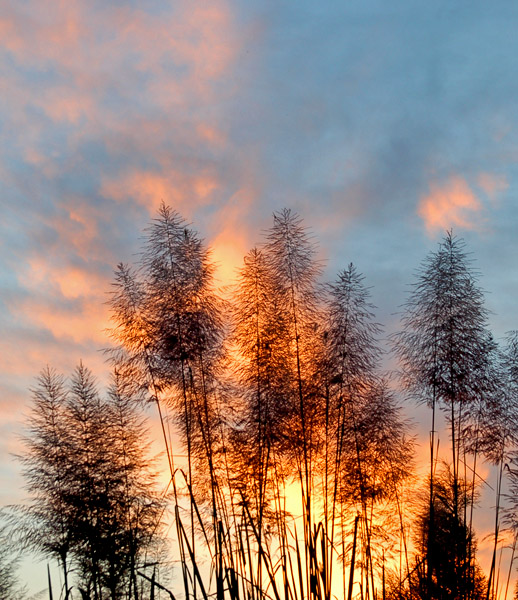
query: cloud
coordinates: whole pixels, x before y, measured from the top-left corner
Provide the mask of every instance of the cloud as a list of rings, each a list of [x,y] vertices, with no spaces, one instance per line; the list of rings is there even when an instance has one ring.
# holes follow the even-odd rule
[[[422,219],[429,235],[454,227],[469,230],[481,230],[485,227],[489,214],[489,209],[495,206],[499,195],[509,187],[507,179],[504,175],[497,175],[486,172],[482,172],[474,178],[474,182],[471,186],[466,179],[458,175],[452,176],[441,184],[433,182],[429,185],[429,192],[421,197],[417,212]]]
[[[471,189],[465,179],[459,176],[454,176],[442,185],[432,183],[428,194],[421,198],[418,208],[418,214],[423,220],[427,231],[430,235],[438,231],[443,231],[452,227],[467,229],[479,229],[483,218],[483,205]]]
[[[109,313],[106,303],[106,294],[110,286],[110,280],[105,273],[99,270],[96,263],[76,263],[66,261],[61,264],[51,254],[47,256],[33,256],[29,258],[24,270],[18,277],[24,291],[12,294],[7,300],[6,304],[12,320],[51,336],[52,341],[78,344],[78,359],[81,345],[90,344],[98,348],[106,345],[107,341],[105,330],[109,324]],[[41,364],[49,362],[51,352],[47,350],[47,356]]]
[[[99,162],[98,179],[125,176],[127,166],[159,163],[161,174],[165,155],[171,163],[185,162],[187,156],[200,156],[224,148],[226,135],[216,110],[222,99],[235,91],[237,85],[230,75],[242,42],[230,5],[226,0],[217,0],[208,7],[183,1],[155,10],[125,5],[95,4],[74,0],[68,3],[29,3],[10,6],[0,21],[0,63],[2,67],[0,86],[0,111],[9,115],[3,131],[8,141],[0,151],[0,168],[14,158],[39,170],[51,184],[61,173]],[[95,183],[95,173],[90,173],[91,182]]]
[[[201,206],[209,204],[214,193],[220,185],[215,175],[207,170],[190,174],[169,170],[166,174],[145,170],[137,170],[115,178],[109,177],[102,182],[100,192],[102,196],[123,203],[133,199],[149,210],[150,214],[155,214],[162,201],[173,206],[180,211],[190,216],[195,208]]]
[[[495,200],[497,195],[502,192],[506,190],[509,186],[507,179],[505,175],[495,175],[488,173],[481,173],[478,177],[478,184],[481,189],[486,193],[489,198],[493,201]]]
[[[19,256],[12,259],[16,266],[16,280],[18,285],[5,295],[5,305],[12,322],[19,327],[18,336],[22,336],[22,328],[31,327],[43,338],[24,341],[32,347],[26,353],[36,353],[41,361],[37,368],[49,362],[54,362],[57,343],[76,344],[75,359],[79,359],[86,344],[98,348],[106,345],[106,335],[102,332],[108,326],[108,311],[105,305],[112,275],[111,262],[114,266],[115,260],[109,246],[109,238],[103,236],[101,229],[102,213],[82,198],[67,197],[56,202],[54,214],[38,218],[39,229],[29,244],[19,250]]]
[[[28,300],[20,303],[16,312],[20,317],[34,326],[50,332],[56,340],[71,341],[80,344],[87,342],[94,342],[98,348],[108,345],[105,331],[109,325],[109,316],[107,307],[100,305],[97,298],[92,303],[85,300],[72,304],[67,308],[62,306],[58,309],[59,304],[55,302],[51,305],[46,305],[39,302]]]

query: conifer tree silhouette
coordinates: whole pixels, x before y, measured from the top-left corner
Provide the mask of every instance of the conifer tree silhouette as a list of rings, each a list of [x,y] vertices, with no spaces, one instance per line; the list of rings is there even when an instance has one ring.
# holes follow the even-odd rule
[[[409,297],[404,306],[405,311],[402,316],[403,330],[392,339],[402,367],[402,382],[417,401],[428,403],[432,410],[432,423],[430,437],[429,516],[427,537],[429,552],[426,557],[428,580],[427,591],[431,590],[433,574],[437,571],[434,562],[436,555],[432,552],[435,542],[435,506],[434,475],[437,458],[435,444],[435,412],[437,408],[443,409],[449,424],[451,442],[452,498],[452,519],[460,522],[466,518],[460,511],[459,485],[461,464],[465,461],[466,425],[473,420],[479,402],[491,402],[494,398],[495,383],[491,366],[496,346],[487,327],[488,312],[484,305],[483,293],[477,285],[477,279],[464,249],[464,243],[448,231],[437,251],[430,253],[421,266]],[[455,559],[459,569],[463,569],[462,562],[471,560],[466,549]]]

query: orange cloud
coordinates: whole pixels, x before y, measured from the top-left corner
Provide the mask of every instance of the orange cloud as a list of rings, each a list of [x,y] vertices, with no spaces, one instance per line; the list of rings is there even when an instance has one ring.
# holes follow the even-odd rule
[[[421,199],[418,208],[418,214],[423,219],[427,232],[431,234],[438,230],[443,231],[448,228],[455,227],[469,229],[476,229],[480,227],[480,216],[483,206],[463,178],[459,176],[454,176],[443,185],[431,184],[429,194]]]
[[[56,341],[74,344],[94,344],[97,348],[107,345],[108,341],[105,331],[109,324],[109,311],[106,302],[111,280],[108,275],[99,270],[96,262],[63,263],[60,255],[51,249],[46,253],[36,254],[28,258],[25,269],[19,273],[19,281],[28,294],[24,299],[16,298],[8,303],[9,310],[15,319],[22,323],[29,324],[37,330],[50,332]],[[57,250],[65,247],[69,249],[74,246],[60,243]]]
[[[138,170],[121,178],[105,178],[102,183],[100,192],[103,197],[122,202],[132,198],[145,207],[154,215],[162,201],[173,206],[188,216],[192,214],[193,209],[197,206],[208,204],[213,194],[220,186],[219,182],[214,175],[207,171],[202,171],[193,175],[172,171],[165,175],[155,172]]]
[[[73,195],[65,196],[56,202],[58,209],[55,215],[42,217],[47,227],[54,232],[54,238],[44,254],[37,257],[53,263],[51,267],[53,271],[60,268],[75,256],[84,266],[85,270],[92,274],[101,264],[115,264],[120,260],[120,256],[114,256],[110,251],[109,246],[103,238],[99,227],[112,215],[108,215],[106,207],[89,203],[89,199]]]
[[[16,317],[41,329],[49,331],[55,339],[62,341],[69,341],[78,344],[89,342],[95,343],[98,348],[108,345],[108,340],[105,331],[109,326],[109,311],[107,306],[103,304],[98,296],[89,301],[84,300],[66,308],[59,308],[54,304],[46,303],[40,300],[30,299],[19,301],[16,307],[10,308]]]
[[[46,259],[40,256],[35,256],[28,260],[29,268],[29,272],[21,279],[28,289],[45,284],[50,284],[55,290],[59,290],[60,295],[67,300],[71,300],[79,298],[96,297],[102,296],[103,292],[107,291],[110,282],[104,277],[95,271],[85,268],[81,268],[69,265],[60,267],[56,265],[49,264]]]
[[[12,381],[11,391],[2,396],[1,405],[9,402],[14,390],[19,385],[24,392],[31,386],[34,377],[47,365],[53,366],[65,372],[70,372],[81,359],[86,359],[87,366],[99,376],[104,378],[109,368],[106,363],[104,355],[98,350],[109,345],[107,336],[87,339],[85,335],[81,336],[83,341],[79,343],[68,335],[54,338],[44,335],[45,331],[51,331],[41,320],[37,323],[38,327],[31,327],[37,322],[25,318],[26,311],[32,308],[26,302],[15,317],[30,321],[30,330],[25,337],[20,336],[14,345],[12,339],[0,339],[0,353],[2,357],[2,379]],[[41,314],[38,310],[38,319]]]

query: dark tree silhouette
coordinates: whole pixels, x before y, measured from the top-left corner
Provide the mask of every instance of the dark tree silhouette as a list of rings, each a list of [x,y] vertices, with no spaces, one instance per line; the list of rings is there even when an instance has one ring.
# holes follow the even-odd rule
[[[460,479],[455,480],[452,471],[445,465],[442,471],[436,474],[434,486],[434,536],[430,539],[430,513],[427,501],[418,517],[416,532],[418,553],[416,559],[416,567],[410,577],[410,593],[420,598],[433,598],[439,600],[455,600],[461,598],[471,598],[475,600],[481,600],[486,596],[487,583],[475,558],[476,552],[476,541],[468,524],[463,521],[459,507],[471,505],[471,483]]]
[[[369,301],[369,291],[363,284],[363,277],[351,263],[328,288],[329,292],[322,372],[325,376],[323,383],[326,401],[326,446],[325,457],[326,489],[323,497],[329,500],[332,532],[337,514],[350,520],[359,515],[365,582],[364,587],[367,597],[374,588],[374,563],[372,553],[373,522],[378,519],[377,531],[388,532],[387,523],[381,528],[381,515],[378,510],[384,501],[401,502],[398,485],[408,477],[412,469],[413,443],[408,434],[408,424],[402,419],[401,412],[387,386],[378,373],[381,352],[378,340],[382,328],[374,321],[374,307]],[[400,522],[399,533],[404,523],[399,509]]]
[[[157,540],[164,505],[154,490],[154,476],[145,457],[146,443],[142,417],[138,415],[135,397],[122,382],[120,375],[116,375],[107,400],[101,399],[91,373],[81,364],[76,370],[68,387],[59,375],[48,369],[43,372],[34,391],[34,401],[29,430],[25,438],[26,450],[22,458],[29,502],[24,511],[23,530],[28,544],[60,562],[64,576],[65,598],[70,596],[69,572],[71,567],[78,574],[77,585],[89,597],[100,600],[107,597],[114,600],[124,597],[137,600],[140,596],[136,580],[136,569],[141,564],[144,553],[152,550]]]
[[[26,451],[21,457],[26,487],[31,497],[29,505],[23,508],[24,517],[23,537],[26,543],[59,562],[63,572],[65,599],[69,599],[69,561],[71,548],[74,543],[74,535],[71,523],[73,519],[72,512],[67,496],[70,490],[68,479],[71,467],[70,454],[67,438],[69,429],[66,411],[67,391],[63,377],[47,367],[40,375],[36,387],[32,390],[33,408],[28,421],[28,432],[25,439]]]
[[[299,579],[296,584],[312,597],[330,597],[333,565],[348,534],[348,515],[360,511],[367,598],[373,592],[374,574],[370,540],[377,507],[383,502],[396,501],[398,485],[410,472],[412,447],[405,424],[391,395],[376,372],[380,354],[377,339],[379,328],[374,322],[363,279],[352,265],[340,274],[336,284],[325,287],[318,283],[320,268],[315,259],[315,248],[299,217],[287,210],[275,215],[263,248],[252,250],[247,256],[234,294],[233,337],[237,350],[236,372],[243,394],[241,420],[235,433],[238,477],[241,482],[243,500],[256,515],[259,545],[267,543],[261,527],[271,532],[268,508],[274,505],[281,552],[279,560],[285,586],[294,573],[289,561],[289,528],[283,510],[283,486],[294,478],[299,488],[303,519],[304,547],[297,560]]]
[[[435,411],[437,407],[444,409],[450,428],[452,461],[453,519],[458,520],[464,517],[459,512],[458,485],[461,461],[465,462],[465,426],[476,417],[478,405],[494,401],[495,383],[492,362],[496,346],[487,328],[487,311],[484,306],[482,290],[477,286],[476,277],[464,250],[464,243],[448,232],[436,252],[430,254],[419,269],[416,282],[406,303],[402,319],[404,329],[393,338],[395,349],[401,362],[403,383],[416,400],[425,402],[432,408],[432,422],[430,440],[430,477],[428,541],[430,552],[427,556],[428,590],[432,587],[432,578],[436,568],[433,563],[435,494],[434,487],[434,473],[437,457],[435,451]]]
[[[115,326],[111,333],[118,346],[108,352],[112,363],[119,369],[133,368],[138,387],[146,390],[150,399],[155,402],[159,411],[174,493],[178,501],[174,456],[166,431],[164,405],[170,409],[187,453],[187,489],[196,506],[191,502],[190,515],[191,538],[188,542],[178,514],[179,506],[176,501],[176,524],[181,553],[190,553],[182,544],[189,545],[194,559],[194,531],[198,524],[212,540],[211,551],[218,591],[221,595],[224,577],[222,543],[218,533],[224,521],[226,530],[230,528],[224,495],[224,482],[227,478],[225,459],[225,441],[226,421],[232,418],[229,398],[223,384],[222,371],[225,331],[222,302],[214,289],[213,277],[214,266],[202,241],[177,213],[162,205],[157,216],[148,229],[138,271],[134,272],[124,265],[119,265],[113,294],[110,302]],[[210,512],[208,529],[206,521],[198,522],[201,517],[198,507],[207,507]],[[185,594],[189,594],[189,578],[184,565]]]
[[[13,537],[10,531],[9,521],[9,517],[0,511],[0,597],[3,600],[19,600],[19,598],[24,598],[28,596],[27,590],[20,585],[18,570],[18,564],[20,557],[20,552],[21,546],[13,547]]]

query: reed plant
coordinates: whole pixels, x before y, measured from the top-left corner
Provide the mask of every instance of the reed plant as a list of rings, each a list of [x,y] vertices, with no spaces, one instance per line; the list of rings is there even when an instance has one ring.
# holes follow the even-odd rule
[[[438,251],[426,258],[404,309],[401,332],[392,338],[408,395],[431,406],[430,465],[424,501],[416,502],[415,441],[391,378],[382,371],[382,327],[377,323],[364,278],[352,263],[340,271],[335,281],[324,285],[313,239],[300,218],[288,209],[277,213],[262,241],[245,256],[235,283],[223,294],[217,287],[210,251],[194,229],[177,213],[163,204],[145,233],[143,248],[136,265],[118,265],[110,299],[113,345],[106,353],[115,373],[107,404],[101,401],[89,374],[80,366],[68,391],[62,379],[47,371],[34,398],[40,414],[33,422],[33,433],[52,416],[45,440],[29,436],[28,476],[30,488],[35,452],[41,448],[52,469],[44,492],[50,516],[35,536],[43,550],[58,558],[67,579],[70,558],[89,575],[90,589],[83,589],[83,597],[98,600],[161,598],[256,600],[407,599],[476,600],[496,598],[503,585],[498,578],[503,477],[507,469],[515,486],[514,449],[516,442],[516,336],[502,353],[488,331],[483,296],[460,241],[448,232]],[[128,497],[139,489],[145,499],[146,484],[139,488],[138,469],[145,466],[137,449],[141,423],[134,412],[135,400],[156,407],[166,459],[173,520],[173,583],[163,578],[165,564],[142,562],[134,544],[151,543],[154,522],[158,530],[163,517],[152,506],[154,495],[135,521],[135,505],[119,505],[117,514],[130,541],[120,551],[127,554],[125,585],[118,586],[117,573],[106,574],[104,554],[91,552],[103,537],[98,525],[81,531],[84,557],[78,555],[77,533],[59,506],[66,446],[60,433],[70,417],[89,426],[74,432],[76,451],[90,484],[88,524],[98,509],[96,493],[118,476],[116,488]],[[497,465],[496,503],[493,560],[487,583],[478,568],[472,520],[476,497],[477,459]],[[451,461],[438,471],[437,408],[445,411],[451,442]],[[105,424],[100,407],[109,408],[110,431],[115,435],[112,451],[121,470],[112,473],[109,454],[96,453]],[[73,599],[72,586],[65,580],[63,598]],[[438,546],[449,545],[446,564]],[[135,533],[148,532],[148,543]],[[506,518],[514,526],[512,511]]]

